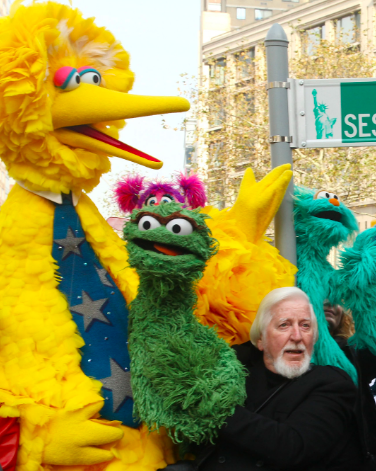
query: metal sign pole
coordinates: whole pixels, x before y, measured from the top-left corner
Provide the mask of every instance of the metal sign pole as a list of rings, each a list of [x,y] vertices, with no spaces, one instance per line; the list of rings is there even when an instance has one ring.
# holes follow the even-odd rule
[[[288,74],[288,42],[287,37],[282,27],[278,24],[274,24],[270,29],[267,34],[265,42],[266,47],[269,106],[270,134],[271,154],[272,168],[283,164],[290,163],[292,167],[292,152],[290,146],[291,139],[289,129],[288,103],[287,90],[289,83],[287,82]],[[293,201],[292,197],[294,189],[293,180],[291,180],[281,205],[274,219],[275,229],[275,244],[282,256],[295,265],[297,264],[296,243],[296,238],[293,219]]]

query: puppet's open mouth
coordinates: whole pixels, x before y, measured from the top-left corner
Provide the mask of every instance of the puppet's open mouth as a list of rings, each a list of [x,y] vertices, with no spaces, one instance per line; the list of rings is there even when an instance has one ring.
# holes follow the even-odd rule
[[[151,251],[156,253],[160,253],[165,255],[174,256],[193,254],[186,249],[176,246],[163,244],[142,239],[134,239],[133,242],[141,248],[145,250]]]
[[[342,216],[339,212],[333,211],[327,210],[329,211],[323,211],[312,215],[318,218],[328,219],[333,221],[340,222],[341,222]]]
[[[88,125],[79,125],[75,126],[67,127],[65,129],[84,135],[91,138],[109,145],[118,149],[124,151],[151,162],[159,163],[161,161],[145,153],[122,142]]]

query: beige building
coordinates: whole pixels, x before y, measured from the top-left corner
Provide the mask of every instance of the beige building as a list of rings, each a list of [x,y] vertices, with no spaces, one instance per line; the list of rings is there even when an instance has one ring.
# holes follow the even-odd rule
[[[289,40],[289,57],[304,51],[313,56],[315,46],[321,39],[334,40],[340,36],[343,42],[368,51],[372,54],[376,53],[375,3],[368,0],[299,0],[295,1],[275,0],[202,0],[201,17],[200,76],[204,78],[200,85],[210,90],[214,87],[227,87],[229,84],[237,88],[245,95],[247,83],[251,83],[252,77],[249,76],[249,67],[237,70],[233,76],[232,83],[225,78],[226,70],[234,64],[239,64],[239,59],[248,66],[261,52],[259,45],[263,42],[270,27],[275,23],[279,23],[284,29]],[[208,133],[213,135],[213,145],[204,145],[200,142],[196,143],[197,164],[201,174],[220,189],[221,185],[228,185],[227,182],[220,181],[219,172],[207,165],[207,157],[216,154],[215,132],[221,127],[221,120],[204,120],[200,121],[200,129],[207,129]],[[249,158],[244,154],[243,162],[241,157],[231,178],[239,180],[245,169],[249,164]],[[231,203],[231,198],[220,202],[220,195],[216,204],[220,207]],[[297,27],[307,33],[303,36],[296,31]],[[304,43],[303,37],[310,39]]]
[[[349,43],[361,40],[364,46],[368,41],[374,42],[374,26],[375,6],[373,2],[362,0],[301,0],[296,2],[281,0],[221,0],[222,10],[213,11],[209,0],[202,0],[201,33],[201,50],[203,64],[207,61],[209,57],[220,57],[227,56],[244,47],[254,47],[265,39],[266,34],[272,24],[277,23],[282,25],[290,41],[290,53],[299,49],[298,36],[292,34],[293,26],[297,26],[316,36],[317,32],[324,39],[334,39],[341,29]],[[353,34],[354,25],[361,28],[361,34],[357,38]],[[244,21],[239,19],[239,11],[247,11]]]

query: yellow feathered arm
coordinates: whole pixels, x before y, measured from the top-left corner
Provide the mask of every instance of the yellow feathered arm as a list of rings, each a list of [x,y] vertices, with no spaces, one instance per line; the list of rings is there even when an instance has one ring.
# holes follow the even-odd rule
[[[198,298],[196,314],[202,324],[216,327],[219,336],[232,345],[243,343],[249,340],[249,331],[261,301],[268,292],[276,288],[294,285],[294,275],[298,269],[281,256],[276,248],[270,245],[262,236],[279,207],[292,175],[289,165],[284,165],[273,170],[258,184],[250,167],[246,172],[242,182],[238,198],[233,208],[220,211],[210,206],[203,209],[211,218],[206,222],[219,243],[219,251],[209,262],[197,289]]]
[[[242,181],[238,197],[233,207],[229,212],[229,218],[236,220],[237,224],[247,236],[249,242],[257,242],[264,234],[280,205],[292,176],[291,165],[286,164],[276,168],[257,183],[253,172],[251,168],[247,169]]]

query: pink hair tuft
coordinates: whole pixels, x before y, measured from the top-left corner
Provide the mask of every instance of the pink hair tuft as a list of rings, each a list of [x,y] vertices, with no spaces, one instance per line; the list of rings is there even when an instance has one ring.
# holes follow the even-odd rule
[[[121,211],[125,213],[129,213],[133,211],[137,206],[140,199],[140,193],[143,188],[143,183],[144,177],[137,175],[129,176],[126,177],[122,180],[117,183],[114,190],[116,200]]]
[[[205,188],[203,183],[200,179],[197,174],[193,174],[189,176],[183,173],[180,173],[177,178],[177,182],[183,192],[187,202],[192,209],[199,207],[204,207],[207,200],[206,195]]]

